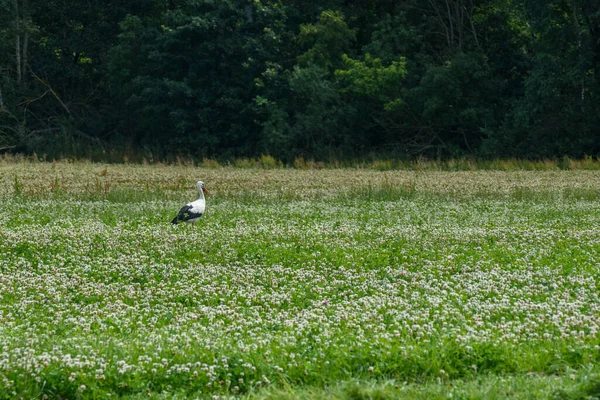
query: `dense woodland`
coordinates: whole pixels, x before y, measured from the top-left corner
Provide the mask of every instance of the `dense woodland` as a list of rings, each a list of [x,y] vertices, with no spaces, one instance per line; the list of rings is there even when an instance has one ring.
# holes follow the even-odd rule
[[[518,157],[529,158],[600,155],[600,0],[127,0],[0,0],[0,150],[60,157],[104,158],[112,152],[133,152],[155,160],[174,155],[222,159],[269,154],[288,163],[296,157],[319,159],[366,157]]]

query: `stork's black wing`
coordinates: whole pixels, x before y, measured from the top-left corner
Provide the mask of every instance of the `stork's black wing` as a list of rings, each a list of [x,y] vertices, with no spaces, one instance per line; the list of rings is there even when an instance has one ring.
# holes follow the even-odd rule
[[[193,211],[193,206],[191,205],[186,205],[181,208],[181,209],[177,215],[171,222],[172,224],[176,224],[181,221],[182,222],[184,222],[193,219],[200,218],[202,215],[202,213],[198,213]]]

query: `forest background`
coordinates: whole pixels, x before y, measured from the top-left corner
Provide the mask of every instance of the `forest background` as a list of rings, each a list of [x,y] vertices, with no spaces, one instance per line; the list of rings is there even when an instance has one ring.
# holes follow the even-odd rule
[[[410,157],[544,158],[600,156],[600,0],[219,0],[0,0],[0,151],[42,155],[47,158],[78,157],[107,161],[130,153],[153,161],[175,156],[224,160],[268,154],[288,164],[299,157],[318,160],[370,157]]]

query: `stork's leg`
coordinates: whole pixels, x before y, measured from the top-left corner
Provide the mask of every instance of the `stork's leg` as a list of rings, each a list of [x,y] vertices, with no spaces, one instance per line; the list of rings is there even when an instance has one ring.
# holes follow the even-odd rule
[[[195,221],[191,223],[193,229],[193,227],[194,227]]]

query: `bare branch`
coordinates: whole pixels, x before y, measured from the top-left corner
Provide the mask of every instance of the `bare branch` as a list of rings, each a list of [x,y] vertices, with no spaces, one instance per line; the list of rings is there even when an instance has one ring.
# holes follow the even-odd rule
[[[30,71],[36,80],[37,80],[41,83],[48,88],[48,90],[57,100],[66,111],[71,116],[71,112],[68,107],[62,100],[58,95],[52,88],[49,83],[48,83],[42,79],[30,68]]]
[[[445,35],[449,49],[452,45],[451,41],[450,32],[448,27],[443,18],[441,13],[438,9],[436,5],[434,0],[429,0],[429,3],[434,10],[438,18],[438,19],[445,31]]]
[[[24,105],[28,105],[43,98],[47,94],[51,92],[48,90],[36,98],[26,100],[18,104],[17,103],[17,107],[23,106]]]
[[[61,129],[58,127],[53,127],[51,128],[39,129],[29,132],[29,137],[44,133],[58,131]]]

